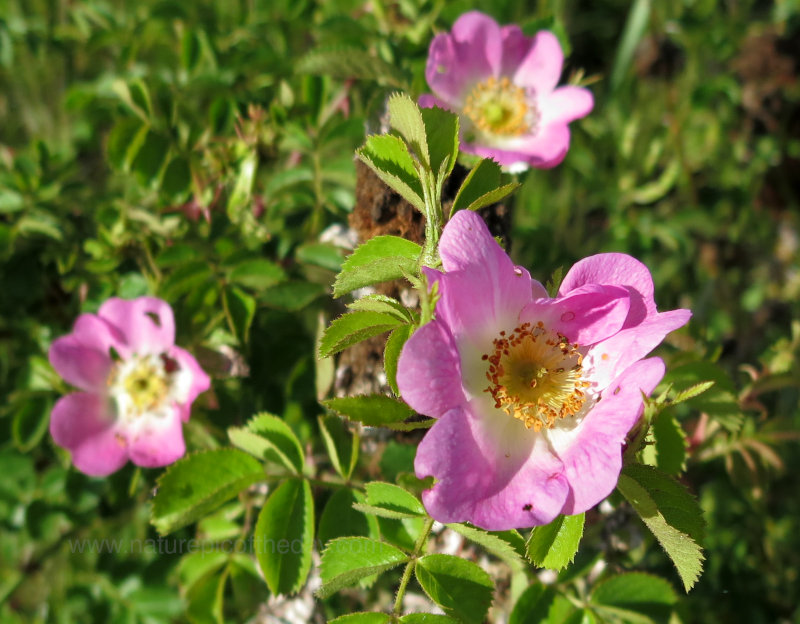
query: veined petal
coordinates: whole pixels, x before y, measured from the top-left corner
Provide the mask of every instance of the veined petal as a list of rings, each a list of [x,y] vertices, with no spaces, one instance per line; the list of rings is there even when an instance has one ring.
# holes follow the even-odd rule
[[[584,364],[587,369],[593,370],[592,381],[596,382],[598,388],[604,388],[631,365],[642,358],[659,345],[668,333],[685,325],[691,316],[691,310],[679,309],[657,314],[628,329],[624,329],[615,335],[595,345],[584,358]]]
[[[590,113],[594,105],[593,95],[588,89],[574,86],[565,86],[557,89],[548,95],[541,97],[538,101],[539,111],[542,117],[542,123],[565,124],[577,119],[584,117]]]
[[[452,36],[459,46],[460,62],[467,66],[472,74],[483,77],[498,76],[501,65],[501,60],[503,52],[501,30],[497,22],[489,16],[478,11],[471,11],[461,15],[452,26]]]
[[[48,358],[52,366],[61,377],[70,384],[84,390],[101,393],[105,390],[108,377],[112,368],[112,361],[107,351],[105,353],[83,345],[74,333],[57,339],[49,347]]]
[[[577,262],[567,273],[559,289],[559,296],[565,295],[571,291],[587,284],[603,284],[625,286],[631,291],[631,309],[625,328],[638,324],[647,317],[656,314],[656,305],[654,299],[654,285],[649,269],[642,263],[629,255],[620,253],[605,253],[590,256]]]
[[[580,513],[589,509],[601,501],[612,492],[617,483],[622,465],[622,448],[627,434],[639,419],[643,411],[642,393],[649,395],[663,377],[665,369],[663,362],[657,357],[637,362],[627,370],[604,391],[598,404],[592,409],[567,443],[556,451],[564,466],[564,475],[569,483],[569,494],[563,513],[568,515]]]
[[[80,344],[104,354],[110,357],[112,349],[123,359],[128,357],[130,350],[123,333],[108,321],[95,314],[82,314],[77,319],[73,327],[73,334]]]
[[[488,530],[503,530],[549,523],[561,511],[568,493],[568,485],[562,474],[562,464],[547,448],[543,437],[525,429],[521,422],[494,410],[486,414],[486,401],[475,400],[466,407],[450,411],[437,421],[420,444],[415,461],[415,470],[418,477],[433,476],[436,480],[433,488],[423,493],[423,501],[431,516],[442,522],[469,522]]]
[[[461,405],[466,401],[461,385],[461,369],[459,353],[452,336],[444,323],[435,319],[417,330],[405,344],[398,361],[397,382],[401,395],[406,402],[419,413],[438,418],[448,411]]]
[[[513,79],[514,83],[521,86],[533,88],[540,94],[548,93],[553,91],[561,75],[563,64],[563,51],[555,35],[548,31],[540,31],[535,36],[531,47],[527,55],[518,67]]]
[[[133,463],[143,467],[161,467],[172,463],[184,455],[185,451],[181,417],[177,409],[167,408],[163,414],[157,417],[149,415],[141,426],[128,432],[127,439],[130,458]]]
[[[107,400],[100,395],[80,392],[62,397],[55,405],[51,413],[50,432],[55,442],[71,452],[72,460],[77,469],[91,476],[105,476],[114,472],[123,466],[127,461],[128,457],[124,443],[117,436],[115,425]]]
[[[524,269],[515,265],[494,239],[480,216],[470,211],[460,211],[455,214],[443,232],[439,248],[446,273],[440,278],[439,291],[442,297],[437,305],[437,312],[446,322],[457,343],[465,339],[481,345],[501,330],[516,325],[519,312],[532,298],[533,286],[529,273]]]
[[[117,298],[112,298],[108,300],[100,307],[98,315],[111,323],[124,334],[131,349],[138,354],[156,354],[165,352],[174,344],[175,334],[174,316],[171,307],[165,301],[151,297],[141,297],[133,300],[125,300]]]
[[[502,166],[507,167],[523,162],[540,169],[551,168],[562,162],[569,148],[570,140],[570,131],[566,124],[555,123],[553,124],[543,124],[534,134],[524,135],[518,138],[497,140],[492,142],[486,141],[463,144],[463,151],[475,154],[485,158],[493,158]]]
[[[500,71],[500,76],[506,76],[513,77],[518,67],[529,53],[533,44],[533,38],[525,36],[519,26],[512,24],[501,27],[502,51],[502,59]]]
[[[574,290],[564,297],[536,300],[527,305],[520,314],[520,321],[535,323],[542,321],[546,328],[564,335],[572,342],[584,346],[595,344],[619,332],[626,320],[629,308],[629,298],[627,289],[621,287],[590,284]]]

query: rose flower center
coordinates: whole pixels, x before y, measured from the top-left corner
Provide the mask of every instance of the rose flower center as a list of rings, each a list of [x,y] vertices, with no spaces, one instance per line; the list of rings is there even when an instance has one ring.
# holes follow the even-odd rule
[[[539,431],[543,428],[552,428],[558,420],[573,416],[581,409],[586,399],[584,390],[590,384],[582,379],[582,357],[577,344],[570,344],[566,337],[546,330],[541,321],[536,326],[525,322],[507,335],[504,331],[493,341],[494,351],[481,358],[489,363],[486,376],[490,384],[484,391],[490,393],[495,402],[495,407],[522,421],[526,427]]]
[[[146,356],[134,356],[127,360],[118,362],[113,369],[108,381],[111,395],[116,401],[119,414],[124,417],[129,416],[140,416],[146,412],[159,408],[168,398],[171,393],[173,383],[172,374],[175,370],[176,364],[173,360],[163,355],[150,355]]]
[[[516,136],[534,131],[538,118],[538,114],[535,107],[529,102],[524,89],[511,83],[508,77],[503,77],[499,80],[494,77],[490,77],[485,81],[477,84],[466,98],[464,112],[477,128],[485,132],[501,135]]]

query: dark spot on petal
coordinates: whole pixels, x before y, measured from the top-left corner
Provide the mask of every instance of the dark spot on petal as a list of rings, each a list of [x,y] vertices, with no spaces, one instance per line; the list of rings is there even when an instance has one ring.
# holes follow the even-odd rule
[[[118,362],[122,359],[120,355],[116,349],[112,346],[113,347],[109,347],[109,356],[113,362]]]
[[[522,268],[514,266],[514,272],[516,276],[522,276],[523,274]]]
[[[158,327],[160,328],[162,326],[160,317],[157,313],[149,311],[144,313],[146,314],[145,315],[150,318],[153,323]]]
[[[165,354],[160,355],[164,365],[164,370],[169,374],[179,370],[180,366],[176,360],[170,357]]]
[[[532,504],[528,503],[523,506],[523,511],[531,511],[532,509]]]
[[[619,394],[621,390],[621,386],[617,386],[613,392],[613,395],[617,395]]]

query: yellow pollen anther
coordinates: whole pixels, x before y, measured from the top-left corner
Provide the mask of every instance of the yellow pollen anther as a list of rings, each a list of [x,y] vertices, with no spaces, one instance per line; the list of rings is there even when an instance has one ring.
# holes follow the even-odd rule
[[[484,391],[491,394],[497,408],[522,421],[527,428],[539,431],[543,428],[552,428],[557,420],[573,416],[580,411],[586,400],[585,390],[590,384],[582,379],[582,357],[577,344],[571,344],[565,336],[547,331],[541,321],[534,325],[525,323],[516,328],[508,335],[503,331],[493,342],[495,351],[482,357],[488,364],[486,376],[490,384]]]
[[[523,88],[513,84],[507,76],[499,79],[491,77],[475,86],[466,99],[463,111],[479,130],[497,135],[516,136],[535,131],[539,116],[538,112]]]

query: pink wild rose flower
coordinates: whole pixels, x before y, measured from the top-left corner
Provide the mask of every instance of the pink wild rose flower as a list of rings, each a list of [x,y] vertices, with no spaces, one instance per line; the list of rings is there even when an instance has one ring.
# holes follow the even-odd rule
[[[439,33],[431,42],[426,68],[426,79],[434,95],[422,95],[419,101],[422,107],[436,106],[458,113],[461,122],[463,151],[494,160],[512,171],[522,171],[529,167],[548,168],[558,165],[565,158],[570,142],[569,122],[587,115],[594,108],[591,91],[577,86],[556,87],[562,71],[563,53],[557,38],[550,31],[540,31],[533,37],[526,37],[517,25],[499,26],[489,15],[473,11],[461,15],[454,24],[451,33]]]
[[[82,314],[75,322],[72,333],[53,341],[49,351],[50,363],[63,379],[80,390],[61,398],[53,408],[49,429],[56,443],[70,451],[74,465],[81,471],[92,476],[105,476],[118,470],[129,460],[142,467],[159,467],[172,463],[186,453],[181,424],[189,419],[191,404],[198,395],[209,388],[210,380],[190,353],[174,345],[175,327],[172,309],[165,301],[151,297],[142,297],[132,300],[110,299],[101,306],[97,314]]]
[[[435,477],[434,486],[422,494],[430,516],[443,523],[468,521],[490,531],[548,524],[559,514],[574,515],[595,506],[615,488],[621,468],[622,447],[628,431],[636,424],[643,411],[642,392],[650,394],[664,374],[664,363],[658,358],[642,359],[671,331],[684,325],[692,314],[687,310],[657,312],[651,275],[644,265],[628,255],[616,253],[599,254],[582,260],[570,268],[555,299],[521,267],[514,266],[477,214],[460,210],[445,227],[439,244],[444,273],[425,268],[430,283],[439,282],[435,319],[418,329],[405,345],[398,363],[397,380],[403,399],[418,412],[438,419],[419,445],[414,465],[418,478]]]

